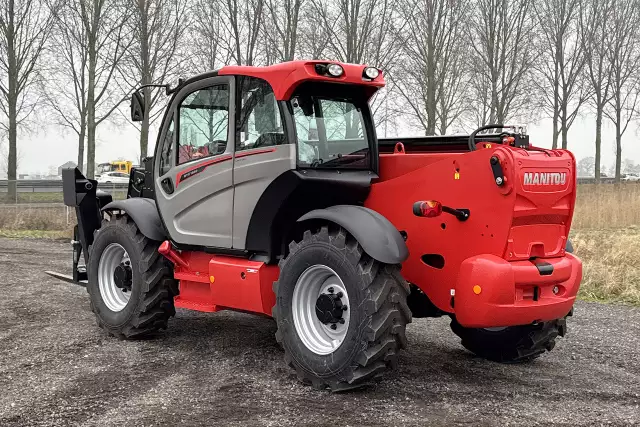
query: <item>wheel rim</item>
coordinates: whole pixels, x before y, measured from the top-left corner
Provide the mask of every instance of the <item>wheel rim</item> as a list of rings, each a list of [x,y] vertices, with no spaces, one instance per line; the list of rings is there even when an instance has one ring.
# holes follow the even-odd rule
[[[124,263],[130,262],[129,256],[125,249],[118,243],[112,243],[105,248],[100,257],[98,268],[98,285],[102,299],[108,309],[114,312],[119,312],[125,308],[130,298],[130,291],[126,291],[117,285],[114,276],[117,268]]]
[[[306,347],[316,354],[321,355],[331,354],[341,345],[345,338],[349,327],[350,309],[348,292],[343,282],[334,270],[324,265],[315,265],[306,269],[297,280],[292,299],[292,310],[294,323],[297,334]],[[327,304],[330,304],[331,311],[327,311]]]

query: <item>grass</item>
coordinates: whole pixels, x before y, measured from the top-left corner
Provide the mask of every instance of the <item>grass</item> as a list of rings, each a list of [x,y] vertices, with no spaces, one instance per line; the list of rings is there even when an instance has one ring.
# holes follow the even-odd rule
[[[599,185],[585,184],[578,187],[578,197],[570,237],[574,245],[575,253],[583,262],[583,278],[579,297],[586,300],[623,302],[640,306],[640,185],[631,184],[623,185]],[[0,236],[22,238],[70,238],[75,220],[75,212],[71,211],[68,223],[66,207],[36,207],[0,206]],[[23,193],[37,195],[38,202],[50,202],[49,197],[61,197],[60,193]],[[33,198],[30,203],[36,203]]]
[[[583,278],[580,289],[579,297],[586,300],[620,302],[640,305],[640,229],[636,227],[613,229],[585,229],[572,232],[571,239],[574,246],[575,254],[583,261]]]

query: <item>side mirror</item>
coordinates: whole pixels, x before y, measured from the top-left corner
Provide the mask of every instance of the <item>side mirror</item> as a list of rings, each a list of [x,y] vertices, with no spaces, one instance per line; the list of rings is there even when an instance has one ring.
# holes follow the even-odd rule
[[[131,120],[135,122],[143,121],[145,110],[144,100],[143,97],[139,91],[136,91],[132,94],[130,107],[131,111]]]

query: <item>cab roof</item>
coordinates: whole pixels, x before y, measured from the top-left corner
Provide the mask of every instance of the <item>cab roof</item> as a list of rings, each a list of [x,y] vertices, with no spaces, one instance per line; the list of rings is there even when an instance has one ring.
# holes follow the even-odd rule
[[[290,99],[294,91],[301,83],[310,81],[357,85],[364,86],[369,97],[385,84],[382,72],[373,80],[362,77],[367,65],[351,64],[333,61],[311,60],[298,60],[263,67],[243,66],[225,66],[218,70],[217,75],[239,75],[259,78],[268,82],[272,87],[277,100],[286,100]],[[319,72],[316,65],[338,64],[345,70],[340,77],[333,77]]]

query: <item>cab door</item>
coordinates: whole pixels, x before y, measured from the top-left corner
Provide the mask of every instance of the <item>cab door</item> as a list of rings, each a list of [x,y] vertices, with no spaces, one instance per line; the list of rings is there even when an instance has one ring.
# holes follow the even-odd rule
[[[235,82],[233,78],[220,76],[202,79],[187,85],[176,94],[164,120],[156,152],[154,170],[155,192],[159,212],[171,238],[175,243],[209,247],[231,248],[232,242],[234,189],[233,184],[233,169],[234,129],[230,124],[234,123],[234,101]]]

